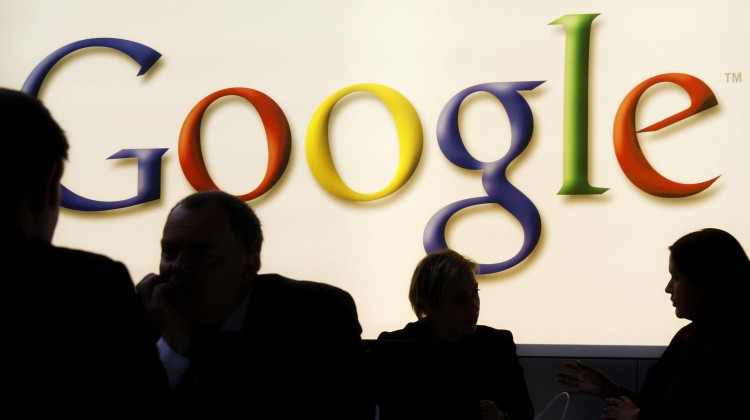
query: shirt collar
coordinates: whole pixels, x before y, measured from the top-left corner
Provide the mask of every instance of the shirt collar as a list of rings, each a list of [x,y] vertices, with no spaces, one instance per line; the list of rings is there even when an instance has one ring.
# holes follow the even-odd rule
[[[250,290],[240,303],[235,308],[224,321],[220,327],[220,331],[241,331],[244,326],[245,321],[250,298],[251,291]]]

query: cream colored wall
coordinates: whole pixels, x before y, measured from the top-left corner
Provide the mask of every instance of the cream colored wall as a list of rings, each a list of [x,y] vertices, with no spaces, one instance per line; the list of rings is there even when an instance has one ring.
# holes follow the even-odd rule
[[[435,135],[438,116],[448,99],[464,88],[486,82],[544,80],[539,88],[524,94],[534,112],[535,130],[530,147],[508,170],[509,180],[533,201],[542,216],[542,237],[530,259],[506,272],[481,277],[482,323],[512,330],[518,343],[545,344],[665,345],[680,325],[663,290],[667,280],[667,246],[682,233],[708,226],[725,228],[750,244],[750,229],[745,216],[750,200],[748,91],[743,83],[727,83],[726,73],[749,72],[747,9],[746,2],[628,1],[370,1],[98,1],[0,1],[0,85],[19,88],[36,64],[59,47],[86,38],[115,37],[143,43],[163,54],[159,62],[145,77],[136,78],[137,65],[120,54],[101,50],[75,54],[56,67],[40,94],[68,133],[73,148],[63,183],[78,194],[98,200],[118,200],[135,195],[135,165],[105,160],[120,149],[165,147],[161,201],[101,214],[64,210],[55,239],[57,244],[99,251],[126,262],[135,281],[158,268],[160,230],[168,210],[178,199],[193,191],[181,171],[177,154],[179,129],[191,108],[206,95],[227,87],[252,87],[272,97],[282,108],[292,128],[292,158],[280,183],[266,195],[250,202],[262,219],[267,238],[263,254],[263,271],[332,283],[348,290],[355,297],[366,339],[413,320],[406,295],[411,270],[423,254],[422,233],[429,218],[441,207],[461,199],[484,195],[479,175],[453,166],[439,151]],[[418,112],[424,132],[424,151],[414,176],[397,193],[371,203],[346,202],[326,192],[312,177],[304,151],[306,130],[315,109],[333,92],[356,83],[382,83],[404,94]],[[612,146],[612,123],[619,104],[630,89],[647,78],[667,72],[688,73],[703,80],[716,94],[720,106],[701,116],[642,139],[644,150],[659,172],[681,182],[696,182],[722,175],[705,193],[685,199],[662,199],[645,194],[628,181],[618,165]],[[603,196],[557,196],[562,181],[565,28],[548,24],[565,14],[600,13],[593,23],[590,66],[589,167],[591,185],[611,188]],[[381,102],[362,94],[337,106],[331,129],[333,156],[343,178],[354,190],[377,191],[392,179],[398,156],[394,124]],[[229,101],[215,110],[204,128],[204,149],[212,177],[223,189],[239,194],[256,187],[265,170],[267,154],[262,126],[253,110],[239,101]],[[449,224],[449,245],[481,262],[499,262],[515,254],[524,236],[519,224],[502,210],[465,211]],[[479,160],[497,160],[509,146],[507,117],[496,101],[480,96],[462,114],[462,129],[468,148]],[[639,128],[673,113],[687,103],[675,89],[663,89],[640,108]]]

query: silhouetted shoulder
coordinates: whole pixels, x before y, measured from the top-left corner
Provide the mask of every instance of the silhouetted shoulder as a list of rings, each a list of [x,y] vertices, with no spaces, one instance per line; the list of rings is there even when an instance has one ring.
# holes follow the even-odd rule
[[[80,250],[55,247],[44,241],[29,240],[19,245],[9,271],[16,273],[6,287],[14,298],[3,303],[0,323],[6,338],[1,357],[16,362],[3,371],[3,378],[13,384],[13,400],[20,406],[26,405],[29,398],[40,396],[61,413],[74,413],[93,409],[89,401],[96,401],[99,406],[122,405],[126,400],[134,410],[166,388],[157,353],[150,335],[151,331],[145,311],[135,292],[135,288],[127,269],[123,264],[103,255]],[[45,408],[34,406],[33,410]]]
[[[114,271],[129,277],[126,267],[122,263],[100,254],[82,250],[54,246],[41,240],[31,239],[23,245],[15,263],[24,266],[22,271],[33,274],[47,272],[60,274],[65,274],[70,270],[75,273],[77,277],[87,277],[91,275],[99,275],[103,272]],[[113,280],[102,279],[101,281],[108,282]],[[132,280],[129,285],[133,287]]]
[[[277,274],[258,274],[253,283],[254,288],[262,287],[275,288],[279,290],[284,290],[288,293],[297,293],[301,294],[316,293],[326,293],[344,295],[349,295],[346,291],[333,285],[321,282],[293,279]]]
[[[353,304],[353,299],[348,292],[338,287],[325,283],[306,280],[298,280],[289,278],[276,274],[263,274],[257,276],[253,282],[252,293],[257,294],[274,299],[276,297],[280,300],[308,306],[319,306],[334,301],[338,301],[342,303]]]
[[[428,321],[423,320],[409,323],[404,326],[404,328],[398,330],[381,332],[378,337],[378,340],[409,340],[426,341],[431,339]],[[511,331],[502,329],[496,329],[488,326],[478,325],[475,333],[465,338],[465,341],[478,341],[499,344],[513,344],[514,342]]]
[[[513,343],[514,341],[513,335],[511,331],[503,329],[496,329],[492,327],[482,325],[478,325],[476,332],[472,335],[470,337],[481,340],[493,342],[498,343]]]
[[[261,413],[257,418],[287,419],[298,416],[302,411],[320,413],[311,417],[348,420],[363,419],[361,412],[367,413],[366,418],[372,418],[370,401],[361,402],[365,398],[363,373],[364,351],[361,340],[361,330],[354,301],[348,292],[335,286],[318,282],[292,279],[276,274],[257,275],[253,281],[243,334],[249,338],[239,351],[232,351],[243,358],[236,364],[220,364],[232,368],[226,372],[228,378],[237,377],[237,366],[247,366],[247,375],[256,385],[253,390],[241,388],[255,401]],[[220,382],[215,388],[221,390],[234,380]]]
[[[66,306],[64,313],[71,314],[86,312],[88,308],[99,307],[107,309],[108,314],[117,308],[107,308],[113,301],[122,302],[127,301],[126,305],[131,305],[136,298],[134,284],[125,265],[106,256],[86,251],[53,246],[41,240],[29,240],[21,246],[15,260],[11,263],[18,280],[11,285],[24,295],[39,300],[40,313],[45,314],[55,313],[51,309],[41,310],[45,308],[53,308],[57,306]]]
[[[430,339],[429,331],[429,327],[427,323],[423,321],[415,321],[407,324],[401,329],[381,332],[378,337],[378,340],[426,340]]]
[[[361,332],[356,305],[351,295],[341,288],[321,282],[291,279],[277,274],[265,274],[256,276],[251,290],[247,321],[252,326],[251,330],[277,336],[278,331],[295,331],[303,337],[315,336],[316,341],[328,339],[359,339]],[[276,331],[270,330],[273,325]],[[295,336],[290,333],[289,337]]]

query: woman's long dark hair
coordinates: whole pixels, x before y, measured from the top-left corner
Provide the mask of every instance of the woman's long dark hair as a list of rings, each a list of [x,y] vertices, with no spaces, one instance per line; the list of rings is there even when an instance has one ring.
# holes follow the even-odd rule
[[[712,318],[723,323],[733,323],[747,311],[742,307],[747,304],[750,276],[750,260],[738,240],[726,231],[714,228],[707,228],[687,234],[680,238],[670,247],[672,261],[683,276],[701,291],[700,318]]]

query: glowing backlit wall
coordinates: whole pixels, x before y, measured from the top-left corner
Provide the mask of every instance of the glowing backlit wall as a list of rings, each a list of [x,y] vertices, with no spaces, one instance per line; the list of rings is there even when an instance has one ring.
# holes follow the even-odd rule
[[[707,226],[725,228],[750,245],[749,205],[750,95],[747,88],[750,33],[745,2],[628,1],[342,1],[141,1],[117,2],[0,0],[0,85],[20,89],[35,73],[41,84],[39,94],[68,133],[72,148],[63,183],[75,195],[100,202],[116,202],[138,196],[138,159],[107,159],[122,150],[162,150],[152,163],[160,170],[155,200],[106,211],[63,210],[54,241],[58,244],[102,252],[126,263],[135,281],[158,269],[160,232],[169,208],[194,189],[178,156],[181,132],[192,111],[206,97],[228,88],[253,89],[273,100],[288,123],[291,152],[285,169],[277,168],[278,182],[249,202],[262,220],[266,238],[262,255],[262,271],[339,285],[355,297],[366,339],[414,320],[406,295],[412,269],[425,252],[423,237],[432,217],[447,206],[456,207],[445,228],[446,244],[485,265],[488,273],[479,277],[482,301],[480,323],[512,330],[518,343],[664,345],[685,321],[676,319],[666,294],[668,246],[680,235]],[[269,148],[259,112],[239,95],[229,95],[207,102],[199,135],[209,178],[220,188],[239,196],[261,186],[269,162]],[[139,77],[140,65],[121,50],[99,46],[77,49],[51,67],[43,78],[34,69],[53,53],[71,44],[103,38],[124,40],[154,49],[161,58]],[[688,91],[696,94],[694,115],[656,131],[627,135],[627,128],[642,129],[691,107]],[[658,175],[682,185],[718,179],[711,185],[674,195],[649,184]],[[644,168],[629,169],[624,161],[633,160],[639,145],[653,172],[638,180]],[[452,108],[461,138],[446,139]],[[327,155],[324,145],[329,144],[332,167],[319,167]],[[465,207],[457,203],[468,198],[482,204]],[[718,104],[700,112],[712,95]],[[505,177],[514,188],[497,186]],[[508,208],[522,201],[524,210]]]

